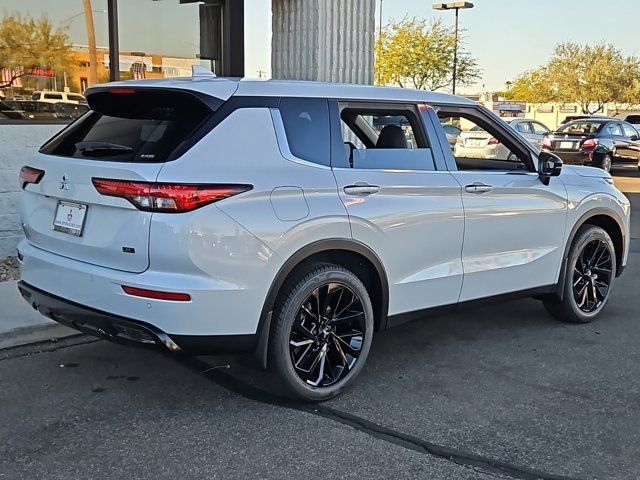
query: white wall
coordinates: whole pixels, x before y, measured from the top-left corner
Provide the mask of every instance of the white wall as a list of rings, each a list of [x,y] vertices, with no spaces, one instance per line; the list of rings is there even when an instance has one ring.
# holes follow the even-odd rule
[[[49,125],[30,125],[0,125],[0,258],[15,254],[17,245],[22,237],[22,230],[19,215],[19,209],[20,189],[18,177],[21,166],[29,165],[29,158],[44,142],[65,126],[59,124]]]

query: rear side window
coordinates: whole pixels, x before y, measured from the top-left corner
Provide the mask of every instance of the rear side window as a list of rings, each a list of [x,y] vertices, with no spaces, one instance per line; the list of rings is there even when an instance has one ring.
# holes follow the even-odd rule
[[[624,132],[624,136],[629,138],[634,136],[638,138],[638,133],[635,128],[628,124],[622,124],[622,127]]]
[[[515,124],[515,126],[516,130],[521,133],[531,133],[530,126],[528,122],[519,122]]]
[[[279,109],[281,114],[290,150],[297,157],[307,161],[328,166],[330,162],[330,139],[328,103],[326,99],[286,98],[282,98],[279,105]]]
[[[135,91],[131,89],[113,89],[88,94],[87,100],[91,110],[49,142],[42,148],[40,152],[59,156],[125,162],[165,162],[174,150],[193,133],[212,112],[210,108],[197,98],[187,93],[171,91]]]
[[[611,123],[607,125],[606,129],[606,133],[610,135],[617,136],[623,136],[623,132],[621,128],[620,124],[615,123]]]
[[[350,104],[342,104],[342,109],[340,114],[344,151],[348,161],[349,168],[375,170],[435,170],[432,151],[420,127],[420,120],[416,113],[416,106],[401,106],[393,105],[385,106]]]

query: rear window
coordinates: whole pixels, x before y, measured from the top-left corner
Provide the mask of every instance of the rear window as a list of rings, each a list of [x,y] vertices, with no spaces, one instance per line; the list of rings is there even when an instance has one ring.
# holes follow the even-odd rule
[[[67,94],[67,97],[69,100],[83,102],[85,101],[85,98],[83,96],[75,94]]]
[[[212,112],[210,108],[192,94],[172,91],[144,91],[129,89],[113,89],[89,94],[87,98],[90,110],[49,142],[41,149],[42,153],[59,156],[125,162],[165,162],[173,151],[193,133]]]
[[[588,134],[597,133],[601,128],[604,122],[584,121],[580,120],[571,122],[559,128],[558,132],[564,133],[575,134]]]

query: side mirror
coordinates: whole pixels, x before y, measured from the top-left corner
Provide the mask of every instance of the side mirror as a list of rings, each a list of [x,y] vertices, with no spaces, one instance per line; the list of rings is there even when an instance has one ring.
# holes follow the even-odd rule
[[[538,161],[538,172],[540,180],[546,185],[548,185],[551,177],[559,176],[561,172],[563,163],[559,156],[547,151],[543,151],[539,154]]]
[[[638,136],[636,135],[632,135],[630,138],[631,141],[636,141],[638,140]]]

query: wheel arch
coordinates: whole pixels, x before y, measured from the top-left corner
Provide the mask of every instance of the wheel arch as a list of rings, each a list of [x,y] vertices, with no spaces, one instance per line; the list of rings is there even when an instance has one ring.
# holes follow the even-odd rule
[[[582,215],[574,225],[568,237],[563,256],[563,261],[556,292],[558,296],[562,299],[564,290],[563,287],[567,271],[568,259],[570,248],[579,228],[586,224],[597,226],[605,230],[612,240],[616,255],[616,277],[620,276],[622,269],[622,263],[626,246],[624,232],[624,224],[622,220],[616,212],[610,209],[602,208],[595,208]]]
[[[279,292],[285,283],[299,268],[316,263],[335,263],[351,270],[361,279],[369,291],[373,307],[375,331],[384,330],[386,326],[388,314],[389,292],[388,281],[385,269],[376,253],[364,244],[355,240],[341,239],[324,239],[312,243],[298,250],[287,259],[276,275],[268,291],[260,316],[258,331],[258,344],[255,352],[260,368],[267,368],[267,354],[271,324],[271,317]]]

